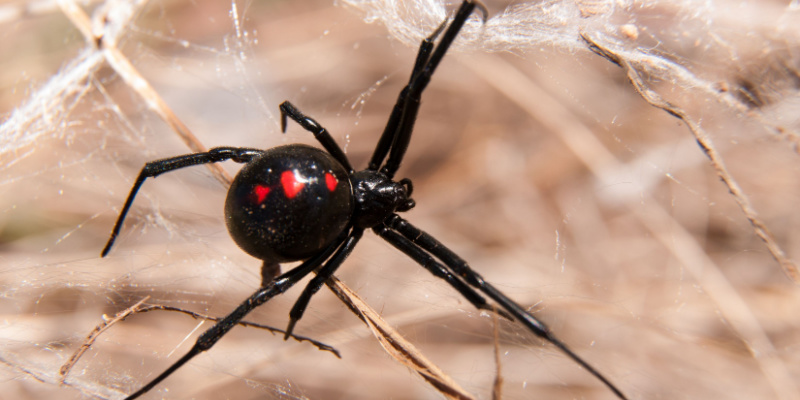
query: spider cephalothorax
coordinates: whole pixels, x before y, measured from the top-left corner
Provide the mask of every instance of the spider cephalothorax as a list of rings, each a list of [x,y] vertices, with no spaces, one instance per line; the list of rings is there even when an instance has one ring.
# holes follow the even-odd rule
[[[396,211],[401,212],[410,210],[415,204],[410,195],[412,190],[411,181],[407,179],[395,183],[385,175],[377,171],[365,170],[352,174],[351,178],[356,206],[353,218],[353,226],[365,229],[375,227]]]

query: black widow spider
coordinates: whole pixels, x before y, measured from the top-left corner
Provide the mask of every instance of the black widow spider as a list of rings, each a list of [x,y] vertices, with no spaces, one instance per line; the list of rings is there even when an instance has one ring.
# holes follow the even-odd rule
[[[327,152],[306,145],[292,144],[265,150],[246,148],[218,147],[205,152],[174,157],[146,163],[133,186],[101,255],[106,256],[114,243],[136,194],[145,180],[180,168],[229,160],[244,164],[228,191],[225,208],[227,227],[235,242],[247,253],[263,261],[261,287],[232,312],[201,335],[190,350],[161,374],[126,399],[134,399],[151,389],[195,356],[209,349],[252,310],[290,288],[311,272],[316,272],[292,308],[285,338],[289,337],[295,325],[301,318],[311,298],[349,255],[366,229],[370,229],[432,273],[446,281],[478,309],[495,310],[478,291],[498,303],[502,316],[519,321],[533,333],[551,343],[605,384],[619,399],[627,398],[613,384],[552,334],[547,326],[487,282],[462,259],[433,237],[410,224],[396,213],[410,210],[416,203],[410,198],[413,185],[409,179],[393,180],[408,146],[420,104],[420,98],[432,75],[462,27],[477,6],[486,20],[488,12],[477,0],[464,0],[448,28],[446,20],[421,43],[409,82],[401,92],[366,170],[354,171],[344,153],[324,127],[286,101],[280,105],[282,131],[286,129],[288,117],[313,134]],[[280,263],[304,260],[304,263],[279,276]],[[433,43],[443,30],[443,35],[437,47]]]

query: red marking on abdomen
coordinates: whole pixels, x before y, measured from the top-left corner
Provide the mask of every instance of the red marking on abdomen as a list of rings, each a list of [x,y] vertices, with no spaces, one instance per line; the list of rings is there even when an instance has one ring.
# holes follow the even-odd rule
[[[253,188],[252,195],[253,201],[257,204],[261,204],[269,193],[271,188],[262,185],[258,185]]]
[[[284,171],[281,176],[281,183],[283,187],[285,194],[287,198],[291,199],[297,196],[300,191],[306,184],[297,180],[294,172],[290,171]]]
[[[336,188],[338,181],[335,176],[334,176],[330,173],[326,173],[325,176],[326,184],[329,191],[333,192]]]

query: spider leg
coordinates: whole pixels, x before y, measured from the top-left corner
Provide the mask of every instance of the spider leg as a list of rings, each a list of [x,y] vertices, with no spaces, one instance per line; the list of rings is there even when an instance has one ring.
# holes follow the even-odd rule
[[[396,231],[415,245],[420,249],[428,252],[440,260],[450,269],[470,285],[478,289],[504,309],[536,335],[548,341],[602,382],[618,397],[623,400],[627,399],[623,393],[598,371],[575,353],[554,335],[547,326],[482,278],[479,274],[470,268],[467,262],[430,235],[412,225],[407,221],[395,214],[383,222],[388,228]],[[420,258],[416,258],[412,253],[397,244],[400,242],[386,239],[393,245],[410,256],[416,261],[421,264]]]
[[[262,280],[261,285],[262,287],[266,286],[274,280],[281,272],[281,268],[279,263],[269,260],[264,260],[262,264],[261,273]]]
[[[307,285],[297,300],[290,312],[290,320],[285,332],[284,340],[288,340],[292,332],[295,325],[301,318],[310,301],[311,297],[319,291],[321,287],[335,272],[338,268],[350,254],[362,236],[364,229],[353,229],[345,242],[324,266],[318,271],[316,275]]]
[[[377,144],[367,169],[377,171],[388,153],[393,141],[402,116],[408,90],[407,85],[400,93],[391,113],[384,130]],[[448,20],[446,18],[432,34],[423,40],[420,45],[416,59],[415,64],[409,79],[413,79],[424,67],[427,62],[434,47],[434,41],[444,29]]]
[[[347,157],[341,148],[333,139],[328,131],[312,118],[305,115],[288,101],[284,101],[279,107],[281,112],[281,128],[284,133],[286,131],[287,117],[292,119],[300,125],[306,130],[314,134],[314,136],[331,155],[341,164],[342,164],[349,173],[353,173],[354,171]]]
[[[380,224],[372,228],[375,233],[407,255],[434,275],[446,281],[462,295],[467,300],[477,308],[489,311],[496,311],[493,307],[489,306],[484,297],[479,294],[457,276],[451,273],[445,266],[438,262],[430,255],[410,240],[384,225]],[[514,318],[502,310],[496,310],[506,318],[513,320]]]
[[[144,166],[133,185],[121,212],[117,220],[107,243],[101,253],[101,257],[105,257],[108,253],[121,229],[124,220],[130,208],[137,193],[144,182],[148,178],[156,177],[162,174],[183,168],[197,165],[213,163],[230,160],[240,163],[247,163],[253,158],[262,154],[262,150],[249,148],[217,147],[203,153],[188,154],[149,162]]]
[[[346,238],[346,230],[332,244],[315,256],[293,269],[280,276],[266,286],[260,288],[233,311],[202,334],[188,352],[158,376],[136,392],[128,396],[126,400],[136,399],[154,387],[198,354],[208,350],[246,316],[249,312],[290,288],[321,265],[342,243]]]
[[[443,35],[439,43],[423,66],[415,66],[415,69],[420,68],[412,76],[408,84],[403,90],[399,96],[395,110],[400,106],[399,117],[395,118],[395,122],[390,118],[386,130],[391,132],[391,143],[389,151],[389,157],[386,163],[379,171],[391,178],[398,169],[408,147],[420,104],[422,93],[427,86],[433,74],[450,46],[465,23],[477,6],[482,13],[485,21],[488,12],[483,4],[475,0],[465,0],[457,11],[452,22]],[[370,163],[370,168],[378,160],[384,160],[386,143],[390,140],[382,137]],[[425,46],[424,40],[421,49]],[[385,130],[384,135],[388,134]]]

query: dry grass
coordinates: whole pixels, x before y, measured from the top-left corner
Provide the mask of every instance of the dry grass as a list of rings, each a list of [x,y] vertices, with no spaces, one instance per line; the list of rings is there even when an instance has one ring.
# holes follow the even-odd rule
[[[400,174],[414,180],[417,205],[406,217],[449,245],[506,294],[526,306],[633,399],[762,398],[798,399],[800,357],[797,312],[800,293],[777,263],[683,122],[646,102],[629,82],[630,73],[584,49],[569,53],[546,48],[521,54],[450,53],[426,91],[411,150]],[[100,63],[91,80],[13,138],[4,128],[0,206],[0,268],[3,398],[121,398],[178,358],[207,325],[177,313],[155,312],[131,316],[102,333],[60,386],[58,372],[106,313],[109,317],[149,296],[148,303],[180,307],[211,315],[225,315],[257,287],[259,262],[239,251],[228,237],[221,217],[225,188],[203,167],[177,172],[147,182],[112,253],[104,260],[97,257],[135,175],[144,162],[189,151],[175,133],[108,64]],[[412,64],[415,49],[391,40],[380,24],[364,24],[359,15],[327,1],[255,3],[238,9],[246,36],[237,38],[229,16],[230,2],[147,4],[122,37],[118,47],[206,148],[221,145],[265,147],[314,140],[296,125],[283,137],[278,130],[277,105],[286,98],[325,125],[345,147],[356,167],[364,165]],[[718,98],[666,81],[642,79],[701,128],[788,260],[798,256],[796,204],[800,198],[797,155],[793,146],[797,109],[791,78],[798,75],[797,36],[785,31],[780,42],[730,42],[739,36],[726,36],[713,51],[697,49],[676,24],[673,41],[653,45],[720,89]],[[320,292],[296,332],[337,347],[343,358],[252,328],[239,328],[158,387],[150,398],[387,398],[402,399],[441,398],[436,390],[386,354],[371,333],[331,292]],[[337,275],[453,379],[476,398],[490,398],[495,377],[494,319],[471,308],[456,292],[370,234]],[[30,101],[43,85],[86,47],[83,37],[56,7],[4,23],[9,40],[2,40],[2,112]],[[562,355],[513,324],[499,322],[504,398],[613,398],[605,388]],[[281,327],[299,290],[294,290],[256,310],[249,320]],[[639,38],[645,42],[670,30],[667,7],[640,14]],[[716,63],[724,46],[736,48],[737,61]],[[734,32],[739,23],[720,14],[720,32]],[[766,21],[754,36],[772,37]],[[767,6],[752,21],[773,18]],[[745,109],[722,102],[730,93]],[[504,6],[490,3],[494,16]],[[237,165],[222,166],[231,175]]]

